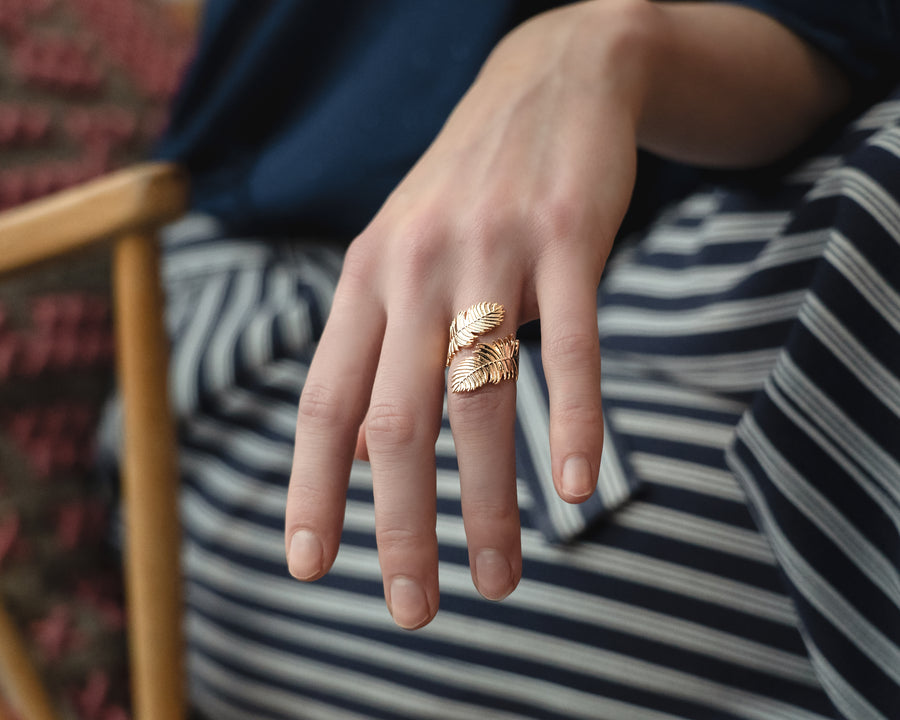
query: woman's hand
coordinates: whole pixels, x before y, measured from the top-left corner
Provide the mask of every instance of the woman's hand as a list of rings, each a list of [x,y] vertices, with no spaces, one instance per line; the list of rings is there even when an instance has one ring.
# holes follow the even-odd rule
[[[307,378],[299,407],[295,455],[287,506],[286,546],[291,574],[309,581],[328,571],[338,551],[349,472],[359,431],[373,474],[377,541],[387,603],[397,624],[410,629],[426,624],[438,609],[434,446],[440,424],[449,323],[456,313],[482,300],[505,305],[505,322],[479,342],[501,338],[535,317],[542,320],[542,358],[550,395],[550,441],[554,482],[562,499],[578,503],[592,494],[599,470],[602,432],[596,293],[603,266],[632,192],[638,136],[665,149],[670,132],[676,152],[690,136],[690,153],[703,152],[702,131],[677,116],[684,111],[654,73],[666,61],[669,83],[686,85],[671,54],[697,51],[674,43],[667,33],[689,31],[696,19],[679,20],[678,13],[640,0],[594,0],[540,15],[516,29],[499,44],[437,138],[348,251],[332,310]],[[514,446],[515,386],[509,381],[470,392],[449,394],[448,409],[458,456],[464,520],[474,584],[485,597],[499,600],[515,588],[521,571]],[[720,9],[727,20],[739,12],[741,38],[750,24],[792,49],[798,41],[766,17],[734,7]],[[728,81],[726,69],[707,70],[711,85],[694,94],[719,99],[714,84],[719,73]],[[666,127],[658,113],[674,114],[672,129]]]

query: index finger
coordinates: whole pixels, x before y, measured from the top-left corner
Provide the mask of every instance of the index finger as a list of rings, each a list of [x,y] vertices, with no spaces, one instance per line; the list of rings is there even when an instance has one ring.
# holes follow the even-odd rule
[[[345,290],[339,285],[328,321],[308,373],[299,403],[294,455],[285,516],[285,540],[289,571],[300,580],[314,580],[328,571],[337,555],[342,527],[347,486],[359,427],[367,408],[383,336],[385,320],[380,305],[370,298],[352,290]]]

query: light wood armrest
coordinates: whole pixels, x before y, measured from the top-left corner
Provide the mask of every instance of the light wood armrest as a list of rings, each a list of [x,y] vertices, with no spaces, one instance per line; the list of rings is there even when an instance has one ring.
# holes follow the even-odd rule
[[[0,214],[0,273],[17,270],[87,246],[115,235],[160,225],[176,218],[185,211],[188,197],[187,175],[178,166],[166,163],[146,163],[116,172],[81,185],[26,204]]]
[[[57,716],[40,678],[28,661],[28,654],[23,641],[5,608],[0,605],[0,675],[6,682],[2,683],[4,693],[12,706],[18,710],[17,716],[25,717],[31,720],[54,720]],[[12,720],[11,708],[0,702],[0,720]]]

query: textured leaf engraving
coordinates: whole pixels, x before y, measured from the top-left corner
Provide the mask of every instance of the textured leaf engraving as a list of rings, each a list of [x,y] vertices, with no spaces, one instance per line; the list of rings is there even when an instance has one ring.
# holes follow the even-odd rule
[[[452,374],[450,381],[452,392],[473,391],[489,383],[496,384],[507,379],[515,381],[518,376],[518,362],[519,342],[513,334],[488,344],[477,344],[472,355],[462,360]]]
[[[497,303],[483,302],[472,306],[458,314],[450,324],[450,340],[446,362],[449,367],[452,358],[459,349],[472,346],[475,342],[476,338],[500,326],[503,321],[505,312],[503,306]]]

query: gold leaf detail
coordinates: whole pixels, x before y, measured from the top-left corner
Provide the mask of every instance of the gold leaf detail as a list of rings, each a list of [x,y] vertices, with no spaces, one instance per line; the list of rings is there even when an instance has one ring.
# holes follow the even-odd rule
[[[451,375],[450,382],[452,392],[463,392],[476,390],[489,383],[496,384],[504,380],[518,380],[518,362],[519,342],[512,333],[506,337],[487,344],[477,344],[472,355],[462,360]]]
[[[476,338],[502,325],[505,313],[504,307],[500,303],[483,302],[472,306],[457,314],[450,324],[450,339],[446,363],[448,368],[453,357],[459,349],[472,346],[475,342]]]

